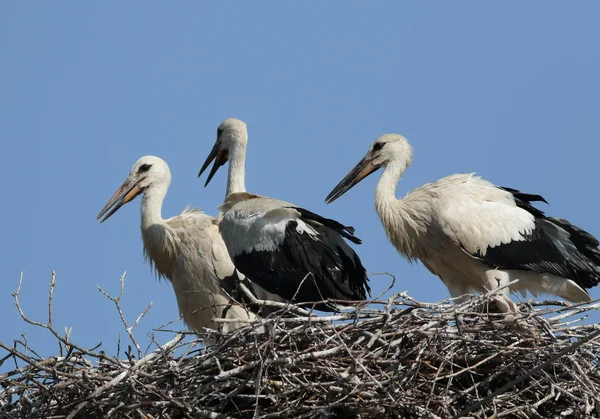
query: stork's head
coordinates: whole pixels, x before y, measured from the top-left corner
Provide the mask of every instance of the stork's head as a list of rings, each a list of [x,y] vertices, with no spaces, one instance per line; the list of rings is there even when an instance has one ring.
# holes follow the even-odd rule
[[[391,166],[398,168],[398,172],[403,172],[410,164],[412,160],[412,149],[406,138],[398,134],[384,134],[375,141],[367,153],[363,158],[328,195],[325,202],[329,204],[337,199],[366,177],[380,168],[384,168]]]
[[[105,221],[121,207],[136,198],[139,194],[147,192],[156,188],[165,188],[169,186],[171,179],[170,169],[164,160],[154,156],[144,156],[137,161],[132,167],[128,176],[124,182],[117,190],[105,206],[100,212],[97,218],[101,223]]]
[[[200,177],[214,159],[214,163],[207,179],[205,186],[209,183],[218,169],[228,161],[229,157],[237,147],[242,147],[246,149],[248,137],[246,124],[241,120],[234,118],[228,118],[221,123],[217,130],[217,139],[211,151],[199,172],[198,177]]]

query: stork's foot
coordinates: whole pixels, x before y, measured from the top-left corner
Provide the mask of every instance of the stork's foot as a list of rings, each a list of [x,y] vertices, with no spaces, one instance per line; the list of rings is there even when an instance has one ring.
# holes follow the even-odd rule
[[[528,322],[525,318],[522,317],[518,319],[514,319],[511,323],[512,327],[514,327],[520,332],[526,336],[534,338],[540,336],[539,332],[532,324]],[[508,321],[507,318],[511,315],[507,315],[504,321]]]
[[[502,295],[494,298],[497,306],[501,312],[505,313],[504,322],[512,327],[514,327],[525,335],[533,337],[538,336],[538,332],[526,319],[520,311],[518,305],[515,303],[507,296]]]
[[[493,298],[499,310],[504,313],[511,313],[515,315],[520,315],[521,313],[518,305],[507,296],[501,295]]]

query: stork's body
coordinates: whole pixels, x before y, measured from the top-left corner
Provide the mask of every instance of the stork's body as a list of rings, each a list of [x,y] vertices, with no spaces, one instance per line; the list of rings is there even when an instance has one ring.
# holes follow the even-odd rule
[[[216,144],[200,172],[204,171],[214,158],[215,163],[205,184],[208,184],[219,167],[229,160],[230,164],[225,203],[221,207],[220,232],[236,267],[269,294],[268,298],[303,303],[321,301],[326,299],[345,300],[364,300],[369,290],[366,272],[358,256],[346,242],[344,238],[358,244],[360,240],[353,235],[353,229],[284,201],[246,193],[244,168],[247,139],[246,123],[233,118],[225,121],[219,126]],[[329,311],[335,309],[332,305],[318,304],[316,309]]]
[[[600,273],[597,267],[600,261],[599,243],[594,237],[565,220],[548,217],[532,205],[533,201],[545,201],[541,196],[522,193],[513,189],[499,187],[473,174],[455,174],[425,185],[409,193],[402,199],[395,198],[395,189],[400,178],[411,162],[412,150],[405,137],[389,133],[379,138],[364,158],[328,196],[327,201],[332,202],[369,174],[381,167],[385,168],[377,186],[375,203],[377,211],[388,237],[400,253],[410,261],[419,260],[433,273],[441,278],[453,298],[472,292],[484,292],[517,280],[509,289],[514,292],[555,295],[573,302],[589,301],[591,296],[584,290],[598,284]],[[508,289],[503,298],[498,299],[500,308],[507,312],[517,309],[508,296]]]
[[[205,328],[227,332],[246,325],[248,320],[253,320],[255,316],[233,300],[228,291],[234,291],[237,273],[218,230],[217,220],[195,209],[191,210],[185,209],[181,215],[165,219],[161,215],[162,204],[170,183],[170,172],[166,163],[157,157],[145,156],[137,161],[124,184],[107,204],[98,217],[103,222],[124,204],[132,200],[139,194],[143,194],[141,209],[141,229],[145,255],[160,276],[168,279],[173,286],[181,315],[190,329],[196,332],[201,332]],[[216,323],[215,318],[240,319],[239,323]]]

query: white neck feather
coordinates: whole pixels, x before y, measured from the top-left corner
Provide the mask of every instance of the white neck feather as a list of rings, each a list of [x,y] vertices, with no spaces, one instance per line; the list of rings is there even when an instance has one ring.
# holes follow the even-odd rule
[[[150,187],[145,191],[142,199],[141,214],[141,229],[144,246],[144,253],[158,274],[167,278],[173,282],[173,272],[174,262],[177,252],[176,242],[171,228],[161,215],[162,204],[168,188],[168,184],[158,184]]]
[[[149,187],[145,190],[142,197],[141,212],[141,224],[142,230],[147,230],[150,226],[163,223],[162,212],[162,205],[168,189],[168,185],[162,184],[157,184]]]
[[[236,143],[229,152],[229,164],[226,197],[233,193],[246,192],[245,181],[245,169],[246,147],[238,143]]]
[[[387,165],[377,185],[375,203],[377,212],[389,239],[401,254],[411,261],[418,256],[416,246],[417,241],[415,239],[426,231],[427,223],[423,217],[429,212],[422,210],[422,206],[427,204],[409,195],[402,199],[396,199],[395,192],[398,183],[407,166],[407,162],[393,162]]]

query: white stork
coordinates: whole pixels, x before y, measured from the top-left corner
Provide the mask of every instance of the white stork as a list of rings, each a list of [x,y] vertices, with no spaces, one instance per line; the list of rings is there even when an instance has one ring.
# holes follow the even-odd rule
[[[219,167],[230,161],[225,203],[221,207],[220,232],[237,269],[269,293],[274,294],[281,299],[298,303],[312,303],[327,299],[344,300],[365,300],[369,287],[366,272],[358,256],[343,238],[359,244],[360,240],[354,236],[353,227],[347,227],[334,220],[322,217],[312,212],[280,200],[246,193],[244,180],[245,176],[245,158],[247,142],[247,132],[246,123],[230,117],[218,126],[216,143],[200,171],[199,177],[214,159],[214,164],[205,185],[209,183]],[[324,311],[336,311],[335,305],[317,303],[314,308]]]
[[[102,223],[125,204],[131,201],[139,194],[143,194],[141,208],[141,230],[145,255],[159,276],[167,278],[173,286],[181,315],[189,328],[198,334],[204,328],[227,332],[243,326],[255,319],[255,315],[236,303],[226,290],[233,292],[238,278],[232,261],[220,236],[216,219],[194,209],[185,209],[182,214],[165,220],[161,215],[162,204],[171,181],[171,175],[168,165],[162,159],[152,156],[144,156],[135,163],[123,185],[118,189],[97,217]],[[241,322],[223,323],[221,327],[213,320],[216,318],[237,319]]]
[[[598,284],[600,277],[600,252],[597,239],[565,220],[546,216],[530,202],[545,201],[541,196],[523,193],[517,190],[497,186],[472,174],[455,174],[425,185],[409,193],[403,199],[396,199],[395,192],[399,179],[412,161],[412,149],[405,137],[395,134],[386,134],[377,139],[364,157],[331,192],[325,200],[330,204],[367,176],[380,168],[384,168],[376,190],[375,206],[388,237],[400,253],[410,261],[419,260],[446,285],[452,297],[463,296],[471,291],[484,292],[517,280],[510,290],[524,294],[528,291],[535,295],[546,293],[561,297],[572,302],[590,301],[590,295],[584,290]],[[505,312],[518,312],[517,306],[509,298],[507,288],[497,300],[499,308]]]

